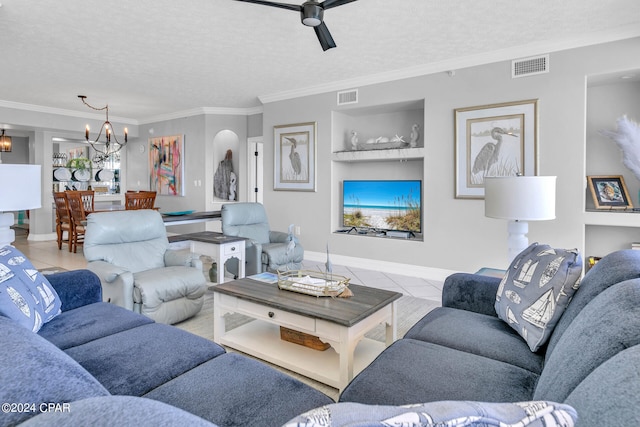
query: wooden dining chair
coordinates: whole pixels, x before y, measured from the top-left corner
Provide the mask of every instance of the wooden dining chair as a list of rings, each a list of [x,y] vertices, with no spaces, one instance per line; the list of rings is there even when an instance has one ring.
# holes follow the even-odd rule
[[[65,192],[54,192],[54,200],[56,211],[56,229],[58,249],[61,250],[63,242],[68,242],[69,247],[69,251],[71,251],[72,241],[72,226],[71,219],[65,195]],[[64,240],[65,231],[67,236],[67,240]]]
[[[83,243],[84,241],[86,219],[84,203],[82,197],[81,191],[66,191],[65,196],[71,219],[72,229],[70,237],[71,242],[69,251],[77,252],[78,243]]]
[[[148,209],[154,209],[156,195],[156,191],[127,191],[125,194],[125,210]]]

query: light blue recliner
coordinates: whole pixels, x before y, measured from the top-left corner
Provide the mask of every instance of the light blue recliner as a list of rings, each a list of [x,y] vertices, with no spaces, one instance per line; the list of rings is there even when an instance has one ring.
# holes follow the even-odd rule
[[[199,256],[183,250],[179,251],[170,249],[166,230],[160,213],[154,210],[129,210],[125,211],[103,212],[90,214],[87,219],[84,247],[84,255],[88,262],[87,268],[99,276],[102,284],[104,300],[145,315],[160,323],[171,324],[179,322],[193,316],[201,310],[207,285]]]
[[[283,271],[300,269],[304,256],[304,250],[296,237],[284,232],[270,230],[268,219],[263,205],[259,203],[232,203],[223,205],[221,210],[222,228],[223,235],[248,238],[245,244],[246,248],[246,265],[245,272],[247,276],[265,271]],[[238,273],[237,260],[231,259],[226,264],[227,270],[236,277]]]

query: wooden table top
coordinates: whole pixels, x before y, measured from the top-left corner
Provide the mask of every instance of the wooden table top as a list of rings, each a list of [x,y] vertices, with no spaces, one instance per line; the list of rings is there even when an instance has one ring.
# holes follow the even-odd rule
[[[236,280],[216,285],[212,289],[217,292],[278,309],[310,317],[324,320],[350,327],[401,297],[401,293],[352,284],[348,288],[353,292],[354,296],[347,298],[317,297],[300,293],[279,289],[276,283],[268,283],[248,278],[243,278]]]
[[[226,236],[221,233],[208,231],[198,232],[193,233],[170,236],[168,239],[170,243],[184,241],[196,241],[215,244],[219,244],[230,243],[239,241],[246,240],[246,239],[242,237],[238,237]]]
[[[162,216],[165,223],[177,222],[181,222],[191,220],[216,219],[221,218],[221,211],[209,211],[205,212],[195,212],[190,214],[180,215],[169,215],[163,214]]]

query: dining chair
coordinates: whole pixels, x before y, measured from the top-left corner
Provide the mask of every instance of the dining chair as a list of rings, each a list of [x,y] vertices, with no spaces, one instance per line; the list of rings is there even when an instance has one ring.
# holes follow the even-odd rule
[[[156,195],[156,191],[127,191],[125,194],[125,210],[152,209],[154,209]]]
[[[95,191],[91,190],[80,190],[79,192],[81,195],[82,200],[85,213],[85,215],[87,215],[93,211],[95,210],[94,207],[94,199]]]
[[[71,219],[71,225],[72,225],[70,238],[71,242],[69,250],[76,253],[78,244],[84,242],[86,219],[84,204],[81,192],[79,191],[66,191],[65,196]]]
[[[54,192],[54,200],[56,211],[56,229],[58,249],[61,250],[63,242],[68,242],[69,250],[70,252],[72,249],[72,226],[71,219],[65,195],[65,192]],[[64,240],[64,235],[65,231],[67,236],[67,240]]]

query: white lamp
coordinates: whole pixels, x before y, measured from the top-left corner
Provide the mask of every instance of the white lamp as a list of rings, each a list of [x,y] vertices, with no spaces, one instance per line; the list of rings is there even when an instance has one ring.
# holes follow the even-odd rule
[[[495,218],[508,220],[508,253],[510,262],[529,245],[527,234],[528,230],[528,221],[555,220],[556,176],[510,176],[508,177],[486,177],[484,181],[485,193],[485,216]]]
[[[41,208],[41,165],[7,164],[0,164],[0,212],[6,212],[8,213],[0,213],[0,248],[11,244],[15,239],[15,231],[9,227],[14,224],[14,214],[9,212],[23,210]]]

